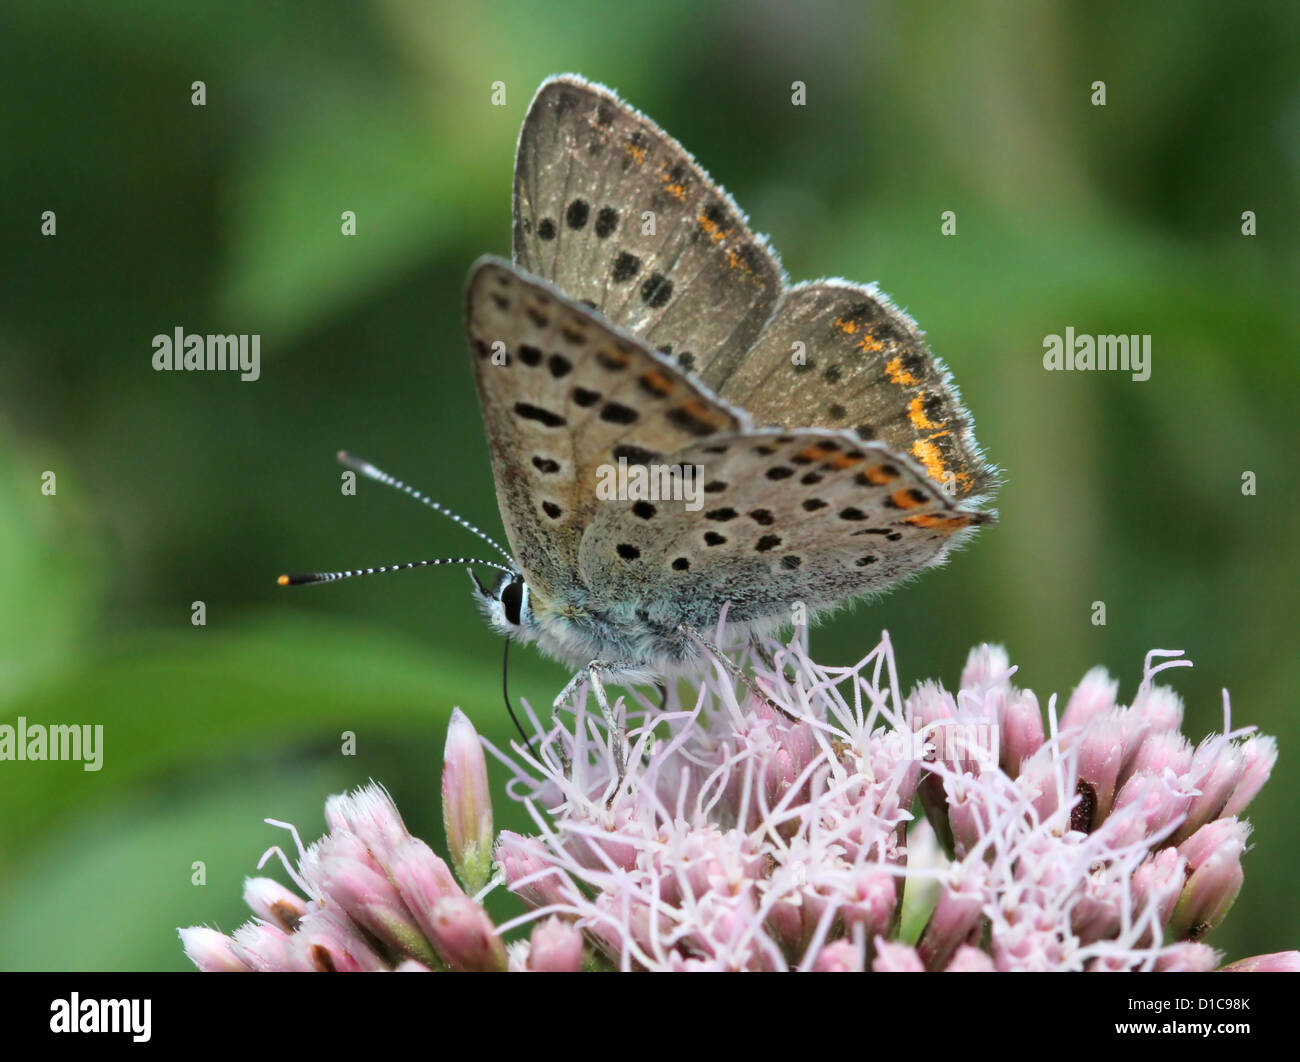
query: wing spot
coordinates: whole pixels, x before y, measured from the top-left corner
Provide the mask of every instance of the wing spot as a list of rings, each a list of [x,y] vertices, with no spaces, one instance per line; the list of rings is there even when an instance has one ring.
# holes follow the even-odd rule
[[[581,407],[586,408],[591,407],[601,400],[602,396],[599,392],[592,391],[581,387],[574,387],[571,393],[571,397],[575,404]]]
[[[670,378],[660,371],[652,370],[641,375],[640,384],[647,393],[660,398],[670,395],[674,389],[673,383]]]
[[[607,205],[598,212],[594,229],[596,236],[601,239],[605,239],[615,231],[619,220],[617,211]]]
[[[976,522],[975,514],[959,514],[951,516],[944,516],[932,513],[913,516],[904,519],[904,523],[920,528],[939,530],[951,532],[967,527]]]
[[[548,361],[549,370],[554,378],[562,378],[571,371],[573,366],[571,361],[559,353],[556,353],[551,355]]]
[[[615,283],[622,283],[630,280],[636,276],[640,269],[641,263],[641,258],[624,251],[619,253],[614,262],[611,277]]]
[[[703,489],[705,493],[719,493],[723,491],[727,488],[727,483],[715,480],[709,482],[704,485]]]
[[[775,518],[769,510],[763,509],[755,509],[748,514],[755,522],[762,526],[769,526],[775,522]]]
[[[766,477],[771,480],[782,480],[793,476],[794,470],[785,466],[775,466],[767,470]]]
[[[630,464],[648,465],[656,461],[660,456],[659,454],[644,448],[632,445],[624,444],[613,448],[612,453],[615,458],[625,460]]]
[[[694,398],[681,405],[669,411],[666,417],[673,425],[690,434],[699,437],[713,434],[718,430],[718,426],[709,422],[709,408]]]
[[[738,513],[735,509],[728,507],[711,510],[705,513],[706,519],[723,522],[731,520],[737,517]]]
[[[787,570],[794,570],[800,567],[801,563],[801,558],[795,554],[790,554],[781,558],[781,567]]]
[[[846,408],[842,405],[835,403],[828,408],[828,415],[831,420],[840,420],[844,418],[847,412]]]
[[[671,566],[675,571],[684,571],[689,569],[690,565],[689,559],[685,557],[678,557],[672,561]]]
[[[549,501],[544,501],[542,507],[547,516],[553,519],[558,519],[562,513],[561,507],[556,503]]]
[[[564,417],[545,409],[526,403],[515,403],[514,410],[517,415],[526,419],[538,421],[546,427],[557,427],[564,426],[567,422]]]
[[[766,552],[780,545],[782,540],[779,536],[772,534],[761,536],[757,542],[755,548],[757,552]]]
[[[898,477],[898,469],[891,464],[884,464],[864,470],[855,477],[855,482],[863,486],[884,486]]]
[[[704,539],[706,545],[714,546],[723,544],[727,542],[727,538],[722,534],[712,531],[705,532]]]
[[[534,455],[531,460],[534,467],[544,474],[548,475],[557,473],[560,468],[559,463],[553,459],[543,457],[538,455]]]
[[[526,310],[526,314],[531,322],[539,329],[544,329],[550,326],[550,317],[534,306],[529,306]]]
[[[640,558],[640,550],[633,545],[626,543],[622,543],[617,545],[617,551],[620,557],[626,560],[634,560]]]
[[[657,511],[656,507],[648,501],[642,500],[636,502],[632,508],[632,512],[638,517],[642,519],[648,520],[654,517]]]
[[[502,311],[508,310],[510,304],[508,299],[503,295],[494,292],[491,295],[492,302]]]
[[[596,352],[596,360],[603,367],[611,371],[620,371],[626,368],[630,360],[630,356],[614,349],[604,348]]]
[[[530,367],[535,367],[540,364],[543,358],[542,351],[538,348],[529,344],[521,344],[519,351],[520,360],[526,365]]]
[[[848,521],[859,521],[865,519],[867,514],[855,507],[848,507],[840,511],[839,515],[841,519]]]
[[[637,411],[623,404],[611,401],[603,406],[599,415],[601,420],[612,423],[625,425],[635,423],[639,418]]]
[[[828,503],[823,500],[816,498],[808,498],[802,504],[802,508],[808,512],[813,512],[827,507]]]
[[[590,208],[586,201],[579,198],[572,201],[567,208],[565,215],[566,224],[570,229],[580,230],[586,226],[590,212]]]
[[[661,308],[666,305],[670,298],[673,290],[673,283],[658,272],[654,272],[643,284],[640,290],[642,301],[653,308]]]
[[[859,567],[864,567],[876,562],[877,558],[871,555],[865,555],[855,560],[855,565]]]
[[[895,491],[886,502],[887,506],[897,509],[905,509],[914,508],[927,502],[928,498],[924,491],[916,488],[906,488]]]
[[[684,370],[688,372],[695,370],[695,358],[692,352],[682,352],[677,357],[678,364]]]
[[[554,239],[557,233],[556,225],[553,219],[549,218],[543,218],[539,224],[537,230],[538,236],[545,241],[550,241]]]
[[[825,478],[822,474],[815,472],[810,472],[801,477],[800,482],[805,485],[815,485],[821,483]]]

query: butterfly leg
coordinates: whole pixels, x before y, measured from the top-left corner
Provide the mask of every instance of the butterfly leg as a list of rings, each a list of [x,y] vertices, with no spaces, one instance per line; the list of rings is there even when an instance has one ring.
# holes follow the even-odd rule
[[[703,636],[700,632],[684,625],[679,630],[701,646],[717,660],[734,680],[739,682],[752,694],[792,723],[800,722],[799,718],[775,702],[756,686],[752,679],[718,646]]]
[[[600,672],[615,672],[626,670],[629,665],[594,660],[573,676],[553,702],[552,718],[584,682],[589,682],[610,732],[615,759],[619,788],[625,778],[629,751],[629,742],[625,728],[618,720],[609,702],[605,688],[599,677]]]

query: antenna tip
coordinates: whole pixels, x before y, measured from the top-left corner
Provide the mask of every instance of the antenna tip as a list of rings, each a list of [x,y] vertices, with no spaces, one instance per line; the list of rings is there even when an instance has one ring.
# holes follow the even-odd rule
[[[277,585],[284,586],[290,585],[291,579],[288,574],[281,574],[277,579]]]

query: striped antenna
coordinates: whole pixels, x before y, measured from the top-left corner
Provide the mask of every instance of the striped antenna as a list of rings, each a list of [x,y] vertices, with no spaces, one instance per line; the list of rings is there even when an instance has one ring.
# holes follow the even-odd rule
[[[283,574],[278,577],[277,581],[280,586],[294,586],[335,581],[358,576],[380,574],[423,567],[454,564],[459,565],[478,565],[493,568],[511,575],[518,575],[517,571],[494,562],[473,558],[441,558],[359,569],[328,572]]]
[[[492,538],[457,514],[401,481],[382,471],[372,464],[346,451],[338,451],[337,458],[342,464],[368,478],[402,492],[442,515],[446,516],[490,545],[495,549],[513,565],[515,561],[508,552]]]

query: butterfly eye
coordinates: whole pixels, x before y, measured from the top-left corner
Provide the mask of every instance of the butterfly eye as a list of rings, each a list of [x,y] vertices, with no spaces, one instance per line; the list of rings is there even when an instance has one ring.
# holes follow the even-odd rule
[[[506,619],[512,624],[518,626],[521,622],[521,612],[523,600],[523,580],[515,580],[506,584],[501,593],[501,601]]]

